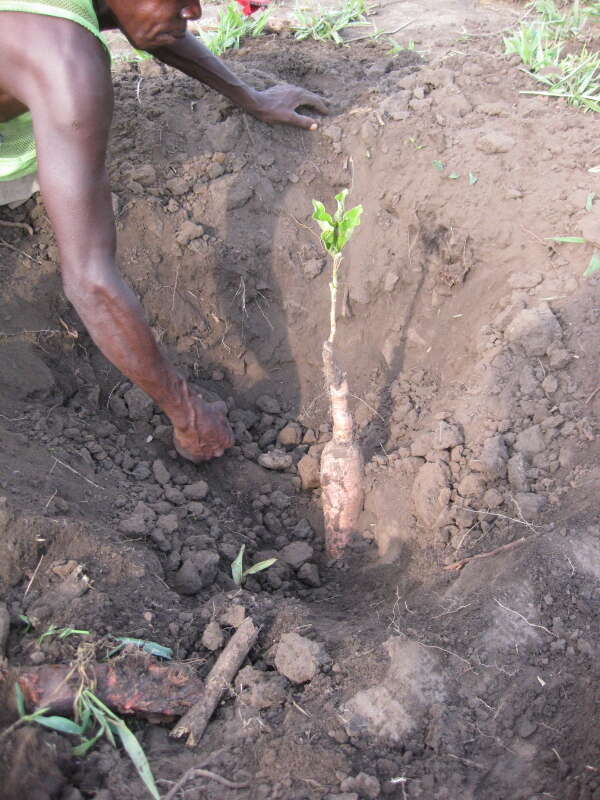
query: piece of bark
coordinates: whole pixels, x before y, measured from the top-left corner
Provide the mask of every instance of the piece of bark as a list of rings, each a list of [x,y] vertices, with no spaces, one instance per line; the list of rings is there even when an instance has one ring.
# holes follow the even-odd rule
[[[257,638],[258,630],[249,616],[239,627],[215,663],[205,682],[201,698],[186,714],[172,730],[170,735],[177,738],[187,735],[186,745],[193,748],[200,740],[210,719],[216,708],[226,688],[230,685]]]
[[[142,652],[126,650],[122,656],[103,663],[93,663],[87,667],[87,674],[95,679],[96,685],[94,691],[100,700],[120,714],[134,714],[163,717],[178,717],[186,713],[202,696],[203,682],[189,665],[181,663],[160,663],[152,656]],[[69,715],[72,711],[74,699],[80,684],[79,674],[68,665],[43,665],[36,667],[26,667],[13,673],[23,692],[28,709],[48,708],[52,713]],[[6,676],[5,680],[10,682],[10,677]]]

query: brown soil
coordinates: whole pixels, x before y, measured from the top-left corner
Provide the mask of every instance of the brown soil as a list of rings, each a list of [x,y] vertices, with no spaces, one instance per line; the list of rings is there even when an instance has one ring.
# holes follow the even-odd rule
[[[55,248],[41,200],[3,216],[34,227],[33,237],[16,228],[0,228],[0,489],[0,594],[12,616],[7,655],[10,666],[71,662],[80,639],[37,638],[52,624],[159,641],[206,676],[243,607],[262,628],[249,664],[218,710],[196,753],[168,736],[170,726],[132,719],[163,793],[186,769],[206,759],[210,769],[251,788],[233,791],[205,779],[189,783],[180,797],[316,800],[379,797],[446,800],[600,799],[597,726],[600,548],[596,498],[600,396],[597,392],[600,283],[581,276],[600,237],[600,206],[586,212],[587,195],[598,191],[597,119],[526,94],[527,78],[499,55],[497,32],[507,20],[483,6],[477,36],[437,40],[427,58],[359,42],[347,49],[268,37],[251,42],[230,60],[258,87],[283,78],[332,97],[332,112],[318,134],[262,126],[184,77],[148,62],[115,68],[117,107],[110,165],[118,220],[120,263],[143,302],[157,336],[201,389],[228,398],[237,446],[217,463],[197,467],[176,458],[165,422],[98,353],[61,293]],[[366,211],[345,263],[344,315],[339,328],[340,354],[348,370],[367,467],[367,495],[360,539],[343,569],[326,564],[317,491],[302,491],[296,465],[307,452],[316,460],[329,433],[319,356],[328,314],[327,270],[310,218],[312,197],[327,201],[345,185]],[[72,758],[66,736],[26,727],[3,741],[2,798],[133,800],[147,795],[125,755],[101,743],[84,760]],[[243,542],[249,562],[277,554],[278,564],[235,589],[228,568]],[[288,451],[294,464],[281,473],[258,466],[257,457],[277,447]],[[523,544],[451,571],[443,567],[525,537]],[[545,237],[584,234],[590,245],[556,244]],[[36,624],[27,633],[19,614]]]

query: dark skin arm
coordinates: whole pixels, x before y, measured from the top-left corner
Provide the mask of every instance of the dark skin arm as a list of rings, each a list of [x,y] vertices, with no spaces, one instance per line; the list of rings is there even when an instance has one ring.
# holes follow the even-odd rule
[[[2,12],[0,31],[0,120],[9,119],[28,108],[32,111],[38,152],[39,176],[43,197],[59,246],[65,291],[98,347],[111,362],[152,397],[173,423],[175,444],[180,454],[196,462],[221,455],[233,442],[223,403],[208,404],[194,394],[157,346],[136,296],[122,279],[115,260],[115,232],[106,167],[106,149],[112,114],[112,86],[107,58],[96,38],[79,26],[64,20],[29,14]],[[311,104],[325,110],[320,98],[295,86],[278,86],[261,93],[248,87],[191,35],[186,34],[175,41],[152,49],[158,58],[214,88],[264,122],[281,122],[314,129],[317,123],[294,112],[298,105]],[[104,27],[118,27],[109,10],[102,17]],[[28,48],[21,48],[20,43],[27,40]]]
[[[46,208],[59,245],[64,289],[98,347],[111,362],[152,397],[173,422],[176,448],[186,457],[199,462],[219,455],[234,442],[224,414],[225,403],[208,404],[192,393],[157,345],[136,296],[123,281],[115,261],[115,231],[106,166],[106,149],[112,115],[113,93],[108,61],[98,41],[80,26],[64,20],[20,13],[3,12],[0,33],[0,87],[30,109],[33,117],[38,153],[39,179]],[[44,53],[44,70],[39,69],[34,53]],[[23,49],[19,42],[28,41],[31,46]]]
[[[255,90],[239,79],[218,57],[214,56],[202,42],[190,33],[186,33],[185,37],[171,45],[153,49],[152,54],[162,62],[169,65],[211,87],[229,99],[237,106],[263,122],[289,124],[312,130],[317,129],[317,124],[313,118],[297,114],[296,109],[300,106],[307,105],[315,108],[323,114],[327,113],[326,105],[319,96],[303,88],[286,84],[277,85],[264,91]]]

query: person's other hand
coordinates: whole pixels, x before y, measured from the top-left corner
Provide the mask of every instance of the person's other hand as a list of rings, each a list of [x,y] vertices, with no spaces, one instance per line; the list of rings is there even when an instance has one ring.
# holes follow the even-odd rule
[[[255,92],[253,105],[246,110],[258,119],[269,124],[280,123],[292,125],[309,130],[316,130],[319,124],[311,117],[298,114],[295,110],[301,106],[309,106],[315,108],[320,114],[328,114],[327,106],[322,97],[308,90],[289,84],[280,84],[265,90]]]
[[[192,395],[190,399],[193,421],[184,429],[174,429],[174,444],[177,451],[181,456],[193,462],[198,463],[222,456],[225,450],[233,445],[234,441],[233,434],[226,417],[227,407],[223,401],[208,403],[197,395]]]

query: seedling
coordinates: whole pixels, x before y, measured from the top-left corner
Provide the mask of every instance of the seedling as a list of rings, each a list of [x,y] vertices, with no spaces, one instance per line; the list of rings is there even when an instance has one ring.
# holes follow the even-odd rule
[[[329,390],[333,427],[331,441],[327,443],[321,458],[321,481],[326,543],[329,555],[334,558],[342,556],[351,535],[355,529],[364,500],[363,479],[363,461],[360,449],[354,440],[353,419],[349,409],[349,390],[346,376],[337,363],[334,347],[337,324],[337,297],[343,250],[359,225],[363,209],[360,205],[348,210],[344,206],[349,191],[345,189],[335,196],[337,207],[333,215],[327,212],[322,202],[313,199],[313,219],[319,224],[321,243],[331,259],[332,267],[330,285],[330,335],[323,345],[323,362],[325,378]]]
[[[15,683],[15,696],[19,719],[10,729],[25,723],[35,723],[61,733],[77,736],[82,740],[72,751],[75,756],[84,757],[103,734],[114,748],[116,745],[115,735],[118,737],[150,794],[156,800],[161,800],[147,758],[136,737],[121,718],[99,700],[97,696],[88,688],[82,688],[78,695],[75,706],[76,721],[60,716],[47,716],[48,708],[39,709],[31,714],[26,713],[23,693],[18,683]]]
[[[51,636],[56,636],[60,639],[64,639],[74,635],[85,636],[90,635],[90,631],[76,629],[69,627],[59,628],[52,623],[49,628],[37,639],[37,643],[40,644],[47,638]]]
[[[263,33],[270,14],[270,10],[251,16],[246,16],[236,3],[230,3],[218,14],[216,31],[210,37],[203,37],[205,45],[216,55],[220,55],[230,49],[238,49],[243,37],[257,37]]]
[[[173,651],[171,648],[164,646],[152,641],[128,637],[113,637],[120,643],[107,654],[109,658],[121,651],[127,645],[131,645],[139,648],[145,652],[160,658],[167,660],[171,660],[173,656]]]
[[[589,52],[584,45],[580,50],[563,56],[563,45],[581,34],[587,22],[598,15],[599,4],[583,5],[575,1],[566,13],[562,14],[552,0],[537,0],[533,6],[540,16],[528,24],[522,24],[518,30],[504,39],[505,53],[518,55],[534,79],[545,85],[545,90],[528,90],[521,93],[562,98],[576,107],[600,112],[600,55],[595,52]]]
[[[242,586],[247,576],[254,574],[267,569],[274,564],[277,560],[276,558],[271,558],[258,562],[245,570],[243,564],[245,545],[242,544],[237,556],[231,565],[231,572],[234,583],[238,586]]]
[[[291,27],[297,39],[302,40],[310,38],[320,41],[332,41],[339,46],[345,42],[339,33],[344,29],[353,26],[369,24],[366,18],[370,8],[365,0],[345,0],[344,4],[337,10],[322,12],[304,11],[300,9],[295,9],[296,24]]]

